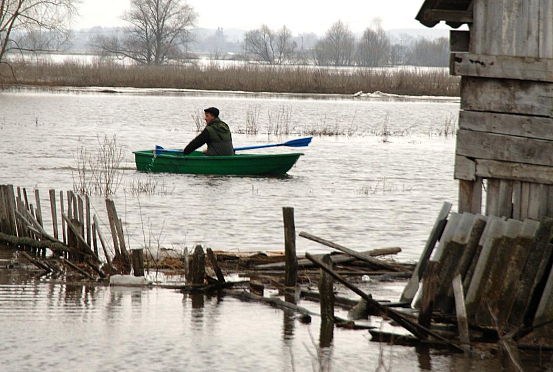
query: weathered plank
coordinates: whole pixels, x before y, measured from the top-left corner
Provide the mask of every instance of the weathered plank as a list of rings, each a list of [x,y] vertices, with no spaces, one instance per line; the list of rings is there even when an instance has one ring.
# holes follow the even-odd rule
[[[465,304],[463,288],[462,283],[461,276],[460,274],[454,277],[452,282],[452,286],[454,294],[457,319],[460,339],[461,342],[466,344],[470,343],[470,336],[468,326],[468,321]]]
[[[500,311],[499,302],[499,291],[503,282],[504,276],[503,274],[507,269],[512,253],[511,251],[516,243],[516,239],[522,227],[522,222],[511,219],[504,223],[503,234],[495,246],[495,250],[487,271],[481,279],[484,282],[480,294],[480,304],[473,311],[472,316],[479,325],[494,326],[490,307],[496,317]]]
[[[479,243],[482,247],[467,291],[466,298],[467,313],[472,317],[481,304],[481,294],[483,291],[486,283],[487,275],[493,263],[494,258],[498,242],[503,234],[504,225],[504,221],[497,217],[491,216],[487,224],[488,226]]]
[[[439,299],[436,298],[436,290],[438,289],[441,264],[435,261],[428,261],[427,267],[423,276],[423,284],[421,305],[418,318],[418,323],[422,326],[428,328],[430,327],[432,314],[434,308],[434,304],[438,304]]]
[[[487,5],[487,1],[475,1],[473,7],[473,23],[471,29],[471,37],[470,52],[477,54],[484,54],[489,52],[485,49],[486,33],[486,27]]]
[[[487,132],[497,134],[501,134],[538,139],[553,140],[553,118],[522,115],[515,115],[489,112],[469,111],[460,111],[459,120],[459,129],[465,129],[480,132]]]
[[[493,179],[489,178],[491,179],[487,179],[487,193],[485,214],[489,216],[499,216],[499,204],[500,182],[501,180],[497,179]]]
[[[453,239],[456,243],[463,246],[463,251],[461,256],[454,267],[453,278],[457,275],[461,275],[461,278],[465,278],[470,281],[469,275],[473,275],[469,272],[472,262],[477,262],[479,253],[478,248],[479,242],[483,234],[488,219],[486,216],[476,215],[472,222],[472,224],[469,228],[469,234],[461,234],[462,230],[458,230],[454,236]],[[441,312],[448,314],[453,310],[454,306],[453,299],[454,295],[452,286],[448,286],[447,294],[446,294],[445,299],[440,305]]]
[[[534,19],[538,19],[539,28],[538,31],[539,58],[553,58],[553,24],[551,21],[553,18],[553,4],[548,0],[541,0],[536,7],[539,11]]]
[[[467,212],[477,214],[481,214],[482,204],[482,189],[483,181],[482,177],[475,177],[474,181],[459,180],[459,191],[458,212],[461,213]]]
[[[553,167],[544,166],[501,161],[485,159],[475,159],[476,176],[486,178],[506,179],[516,181],[542,184],[553,185]]]
[[[508,79],[549,82],[553,82],[553,59],[529,57],[524,56],[528,52],[522,52],[521,56],[515,56],[516,51],[507,55],[491,55],[464,53],[454,53],[452,57],[453,61],[453,75],[462,76]],[[523,45],[516,46],[512,47],[523,47]]]
[[[524,316],[529,305],[535,285],[538,282],[539,272],[545,269],[544,265],[548,262],[551,255],[549,244],[552,235],[551,234],[553,226],[553,218],[545,217],[540,221],[540,225],[533,239],[523,268],[515,287],[515,293],[513,297],[513,301],[509,313],[508,322],[511,326],[516,327],[520,326],[524,320]]]
[[[456,226],[456,228],[450,239],[442,239],[441,243],[443,251],[439,259],[440,269],[434,295],[436,306],[444,313],[448,311],[453,298],[447,298],[450,293],[451,283],[457,272],[460,262],[462,258],[473,227],[476,219],[476,215],[468,213],[463,213],[459,222]]]
[[[290,207],[283,207],[283,223],[284,227],[285,249],[285,260],[286,264],[285,269],[285,286],[294,287],[297,285],[297,274],[298,266],[296,252],[296,237],[294,217],[294,209]]]
[[[318,283],[318,287],[320,295],[320,308],[322,321],[331,322],[331,324],[334,320],[334,297],[333,278],[327,273],[322,269],[320,269],[320,275]],[[333,268],[331,259],[329,253],[323,257],[322,262],[332,268]]]
[[[503,329],[506,325],[507,319],[509,315],[509,310],[513,303],[516,292],[516,286],[532,245],[533,240],[537,233],[541,223],[537,221],[526,219],[523,223],[519,233],[512,245],[508,249],[508,254],[510,257],[501,274],[502,279],[499,288],[495,290],[496,292],[491,294],[496,297],[496,302],[492,303],[492,307],[502,309],[497,315],[497,325]]]
[[[466,156],[471,158],[492,160],[548,166],[553,166],[553,141],[526,138],[513,136],[472,131],[460,129],[457,134],[456,155]],[[478,171],[478,162],[477,164],[477,173]]]
[[[399,302],[406,302],[411,303],[419,287],[419,283],[424,271],[427,262],[432,254],[436,243],[441,237],[447,222],[447,218],[452,207],[452,203],[444,202],[428,238],[419,260],[414,270],[410,280],[404,289]]]
[[[472,181],[476,181],[476,163],[474,159],[470,159],[464,156],[455,155],[454,174],[454,178],[459,180]]]
[[[500,180],[499,187],[499,192],[497,206],[497,215],[501,217],[511,218],[513,209],[512,203],[513,187],[513,181],[509,180]]]

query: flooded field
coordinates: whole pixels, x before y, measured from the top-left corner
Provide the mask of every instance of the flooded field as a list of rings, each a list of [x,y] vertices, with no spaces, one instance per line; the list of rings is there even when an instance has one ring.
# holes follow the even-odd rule
[[[132,249],[146,245],[181,250],[199,243],[215,250],[283,250],[282,207],[295,207],[296,231],[306,231],[356,250],[398,246],[404,250],[397,258],[402,261],[416,261],[444,200],[456,204],[457,184],[452,178],[455,138],[443,132],[459,109],[459,102],[421,100],[358,100],[340,97],[321,99],[261,95],[231,94],[137,92],[106,94],[88,92],[46,92],[26,90],[0,92],[0,183],[39,189],[47,196],[47,189],[72,190],[80,151],[95,151],[103,138],[115,136],[124,153],[123,176],[114,199],[123,218]],[[0,352],[3,371],[259,371],[378,371],[496,371],[502,367],[496,358],[472,358],[433,350],[383,345],[371,341],[369,332],[335,329],[332,347],[319,349],[319,319],[314,316],[311,324],[302,324],[291,314],[261,304],[247,303],[228,297],[187,296],[169,289],[128,289],[41,280],[28,273],[7,269],[14,252],[0,249]],[[151,175],[135,172],[132,150],[152,149],[156,145],[181,149],[195,134],[194,116],[209,105],[221,109],[221,118],[233,128],[235,146],[281,142],[325,131],[340,135],[316,136],[287,177],[225,177],[161,174]],[[405,283],[369,283],[365,289],[379,299],[397,300]],[[322,246],[298,237],[298,252],[326,252]],[[258,135],[244,134],[249,112],[257,112]],[[136,193],[137,185],[146,182],[157,185],[152,193]],[[102,198],[94,195],[91,202],[104,222]],[[318,304],[304,301],[300,304],[318,313]],[[288,128],[287,133],[274,135],[276,124]],[[299,151],[295,149],[280,148],[255,151],[266,152]],[[380,327],[376,320],[369,320],[369,324]]]

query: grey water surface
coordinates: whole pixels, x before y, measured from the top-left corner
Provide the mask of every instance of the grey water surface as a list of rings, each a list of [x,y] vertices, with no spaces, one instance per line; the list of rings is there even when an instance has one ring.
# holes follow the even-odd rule
[[[297,232],[305,231],[356,250],[399,246],[403,250],[396,259],[403,261],[416,261],[444,200],[456,204],[457,184],[453,177],[455,137],[441,135],[448,122],[456,118],[460,104],[453,100],[396,99],[388,100],[357,99],[340,97],[321,99],[267,95],[190,93],[129,91],[117,94],[71,91],[26,90],[0,91],[0,183],[39,189],[44,199],[43,212],[48,227],[48,189],[71,190],[79,178],[76,170],[80,152],[95,153],[102,139],[115,137],[123,150],[123,176],[114,198],[132,248],[147,246],[181,250],[199,243],[219,251],[283,250],[282,207],[294,207]],[[319,320],[315,315],[311,324],[302,324],[291,314],[260,304],[244,303],[229,297],[193,297],[163,288],[137,289],[82,285],[37,278],[34,274],[6,268],[15,253],[0,250],[0,371],[346,371],[396,370],[401,371],[491,371],[499,368],[496,359],[465,358],[461,355],[396,346],[392,347],[373,342],[366,331],[335,329],[332,346],[319,349]],[[235,146],[283,142],[315,132],[341,132],[339,136],[315,136],[309,147],[255,150],[261,152],[301,151],[305,153],[286,177],[235,177],[137,173],[132,152],[160,145],[169,148],[182,148],[197,134],[193,117],[209,106],[216,106],[233,131]],[[380,283],[368,288],[378,298],[398,300],[403,284]],[[298,237],[298,252],[327,252],[326,248]],[[103,197],[91,195],[92,206],[107,230]],[[244,134],[249,113],[255,117],[259,133],[255,135]],[[136,185],[149,183],[157,185],[153,194],[136,193]],[[287,126],[289,134],[273,135],[276,125]],[[301,302],[302,306],[318,311],[316,304]]]

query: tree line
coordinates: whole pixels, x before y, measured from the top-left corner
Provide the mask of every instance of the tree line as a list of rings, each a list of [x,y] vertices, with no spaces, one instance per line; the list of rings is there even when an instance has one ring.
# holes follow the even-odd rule
[[[242,58],[272,65],[293,64],[312,64],[322,66],[363,66],[370,67],[404,65],[433,66],[447,66],[449,61],[449,44],[447,38],[431,40],[410,38],[406,35],[400,38],[389,36],[381,27],[367,28],[357,37],[344,22],[338,21],[328,29],[323,37],[310,33],[295,36],[286,25],[276,31],[265,25],[245,33],[237,54]],[[190,48],[194,40],[192,29],[196,24],[198,15],[185,0],[131,0],[130,9],[121,16],[129,24],[113,34],[100,34],[91,38],[89,46],[103,55],[132,60],[140,64],[158,65],[185,61],[190,58]],[[40,0],[3,0],[0,9],[0,63],[5,62],[5,53],[11,51],[44,51],[56,49],[69,41],[70,33],[68,21],[77,15],[76,5],[80,0],[51,0],[47,2]],[[209,52],[213,59],[223,58],[229,46],[223,30],[219,28],[203,42],[209,46]]]
[[[245,35],[243,46],[247,55],[260,62],[271,64],[296,63],[309,63],[322,66],[356,66],[371,67],[405,65],[446,67],[449,62],[449,40],[443,37],[432,40],[411,38],[404,34],[404,40],[398,40],[391,37],[381,28],[366,28],[359,38],[342,21],[337,21],[326,31],[325,35],[308,48],[303,43],[303,38],[301,35],[302,46],[298,37],[293,37],[291,32],[285,25],[279,30],[272,30],[265,25],[256,30],[248,31]]]

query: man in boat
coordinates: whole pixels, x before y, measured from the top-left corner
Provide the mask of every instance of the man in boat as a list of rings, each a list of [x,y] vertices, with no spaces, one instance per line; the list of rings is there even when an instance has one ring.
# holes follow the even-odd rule
[[[206,126],[203,131],[184,148],[184,154],[187,155],[191,153],[202,145],[207,144],[207,150],[204,150],[204,153],[209,156],[227,156],[234,155],[234,150],[232,140],[231,131],[226,123],[219,119],[219,110],[214,107],[210,107],[204,110]]]

